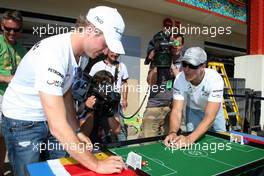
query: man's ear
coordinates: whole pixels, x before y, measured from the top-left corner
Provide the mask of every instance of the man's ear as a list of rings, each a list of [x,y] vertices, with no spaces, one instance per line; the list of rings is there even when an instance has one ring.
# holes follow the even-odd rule
[[[206,65],[208,64],[205,63],[200,67],[205,68],[206,68]]]

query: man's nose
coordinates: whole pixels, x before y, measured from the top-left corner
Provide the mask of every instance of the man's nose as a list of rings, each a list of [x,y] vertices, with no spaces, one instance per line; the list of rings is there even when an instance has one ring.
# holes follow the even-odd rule
[[[15,34],[15,31],[12,29],[9,33],[13,35]]]

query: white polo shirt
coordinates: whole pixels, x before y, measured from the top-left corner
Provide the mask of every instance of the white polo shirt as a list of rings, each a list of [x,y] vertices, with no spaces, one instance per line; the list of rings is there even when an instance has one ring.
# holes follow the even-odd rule
[[[202,81],[199,85],[195,86],[185,79],[185,75],[182,71],[177,77],[174,82],[174,86],[173,97],[176,100],[187,100],[187,106],[193,109],[204,111],[208,101],[215,102],[222,102],[223,94],[224,83],[222,78],[218,72],[212,69],[205,68],[205,73],[204,77]],[[219,111],[223,110],[221,107]]]
[[[39,95],[39,91],[53,95],[62,96],[71,86],[75,72],[75,68],[78,67],[72,50],[70,33],[66,33],[53,36],[43,40],[34,45],[31,49],[25,56],[19,65],[15,75],[8,87],[4,95],[3,104],[3,112],[6,117],[19,120],[38,121],[45,121],[46,119],[43,107],[42,107]]]
[[[118,70],[118,74],[117,81],[115,85],[115,90],[120,93],[121,91],[122,82],[123,80],[127,80],[129,77],[126,65],[121,62],[120,62]],[[97,63],[91,68],[91,70],[89,74],[91,76],[93,76],[99,71],[105,70],[110,72],[114,77],[115,73],[116,67],[115,65],[107,64],[103,61],[101,61]]]

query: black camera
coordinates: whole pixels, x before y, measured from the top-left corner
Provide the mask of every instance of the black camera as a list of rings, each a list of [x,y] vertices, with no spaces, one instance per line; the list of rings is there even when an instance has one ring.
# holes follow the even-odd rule
[[[165,32],[161,31],[156,34],[155,34],[153,38],[155,55],[154,57],[154,61],[153,61],[155,66],[158,67],[170,67],[172,62],[171,48],[176,45],[175,44],[175,43],[170,41],[170,35],[165,34]]]
[[[102,71],[98,71],[92,78],[90,75],[83,73],[82,77],[80,79],[76,80],[72,86],[73,97],[75,101],[79,104],[83,104],[82,105],[81,109],[80,107],[77,114],[81,116],[85,116],[88,111],[84,104],[88,97],[92,96],[92,95],[96,97],[96,102],[94,105],[93,109],[96,111],[100,111],[106,117],[112,117],[117,111],[118,113],[118,106],[121,98],[120,93],[116,92],[115,89],[114,83],[114,79],[111,73],[107,71],[103,70]]]

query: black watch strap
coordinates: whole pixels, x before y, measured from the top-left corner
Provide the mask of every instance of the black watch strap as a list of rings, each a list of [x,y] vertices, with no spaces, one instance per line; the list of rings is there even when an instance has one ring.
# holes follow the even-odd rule
[[[81,128],[80,127],[76,129],[75,132],[76,135],[81,132]]]

